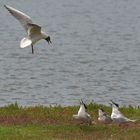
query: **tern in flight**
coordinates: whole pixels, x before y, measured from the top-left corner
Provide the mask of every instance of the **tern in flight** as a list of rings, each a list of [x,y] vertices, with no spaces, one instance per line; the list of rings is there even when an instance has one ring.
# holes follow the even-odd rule
[[[11,7],[12,6],[4,5],[5,8],[20,22],[26,31],[27,33],[27,37],[25,37],[21,40],[20,45],[21,48],[24,48],[30,46],[32,47],[32,54],[34,54],[34,50],[33,45],[38,41],[42,39],[45,39],[48,43],[49,45],[51,42],[50,36],[49,36],[44,32],[41,30],[41,26],[38,25],[33,23],[30,17],[24,13],[16,9]]]
[[[116,123],[122,124],[121,123],[135,122],[137,120],[132,120],[124,116],[119,110],[119,105],[116,103],[112,101],[111,100],[112,104],[112,110],[111,119]]]

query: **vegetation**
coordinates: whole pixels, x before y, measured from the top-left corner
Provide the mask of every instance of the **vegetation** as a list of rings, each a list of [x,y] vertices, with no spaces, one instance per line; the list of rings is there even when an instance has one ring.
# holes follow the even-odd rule
[[[127,107],[123,107],[120,109],[123,113],[126,116],[132,119],[137,119],[139,120],[135,123],[131,123],[123,125],[114,124],[110,124],[106,125],[105,124],[101,124],[97,121],[98,113],[97,114],[98,108],[102,107],[106,112],[111,113],[111,107],[100,105],[94,103],[90,103],[88,106],[88,111],[91,115],[96,123],[97,124],[90,125],[90,126],[86,124],[81,124],[81,122],[73,119],[72,115],[77,113],[79,106],[72,106],[66,107],[56,106],[52,107],[52,106],[47,107],[43,106],[28,107],[24,107],[20,106],[16,103],[3,107],[0,108],[0,140],[39,140],[37,139],[44,140],[138,140],[140,137],[140,108],[136,107],[135,108],[131,106]]]

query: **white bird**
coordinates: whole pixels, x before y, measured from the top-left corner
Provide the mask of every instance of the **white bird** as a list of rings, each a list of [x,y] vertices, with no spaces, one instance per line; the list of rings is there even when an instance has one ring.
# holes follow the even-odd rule
[[[108,124],[112,122],[112,120],[110,116],[101,108],[99,110],[98,108],[98,113],[99,117],[98,115],[98,121],[100,121],[102,123]]]
[[[121,124],[122,123],[134,122],[137,120],[132,120],[124,116],[119,110],[119,105],[116,103],[112,101],[111,100],[112,104],[112,111],[111,118],[113,121],[113,122]]]
[[[86,112],[87,108],[87,107],[81,99],[80,106],[80,110],[79,108],[78,114],[73,115],[73,118],[84,121],[85,122],[89,124],[93,123],[92,122],[90,114],[89,114]]]
[[[24,48],[30,46],[32,47],[32,54],[34,54],[34,50],[33,45],[38,41],[42,39],[44,39],[49,43],[47,44],[51,43],[51,41],[50,36],[49,36],[44,32],[41,30],[41,26],[38,25],[33,23],[30,17],[22,12],[18,10],[7,5],[4,5],[5,8],[20,22],[25,29],[27,33],[27,37],[25,37],[21,40],[20,45],[21,48]]]

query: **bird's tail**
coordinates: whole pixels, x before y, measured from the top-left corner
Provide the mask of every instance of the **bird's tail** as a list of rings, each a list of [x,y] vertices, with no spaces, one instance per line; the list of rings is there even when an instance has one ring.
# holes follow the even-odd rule
[[[127,119],[131,122],[136,122],[138,120],[135,120]]]
[[[23,48],[30,46],[32,43],[33,42],[29,39],[25,37],[25,38],[22,39],[20,43],[20,47]]]

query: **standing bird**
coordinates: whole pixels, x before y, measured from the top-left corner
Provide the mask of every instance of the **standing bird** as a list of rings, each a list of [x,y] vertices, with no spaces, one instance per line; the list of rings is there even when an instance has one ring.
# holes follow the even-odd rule
[[[116,103],[112,101],[111,100],[112,104],[112,110],[111,119],[116,123],[122,124],[121,123],[135,122],[137,120],[132,120],[124,116],[119,110],[119,105]]]
[[[102,123],[108,124],[112,122],[112,120],[110,116],[101,108],[99,109],[98,110],[98,116],[99,114],[98,121],[100,121]]]
[[[89,114],[86,112],[87,108],[87,107],[83,101],[81,100],[80,104],[80,108],[78,112],[78,114],[73,115],[73,118],[84,121],[85,122],[89,124],[93,123],[92,122],[90,114]]]
[[[38,41],[42,39],[45,39],[48,43],[49,45],[51,42],[50,36],[49,36],[44,32],[41,30],[41,26],[38,25],[33,23],[30,17],[22,12],[17,10],[17,9],[11,7],[7,5],[4,5],[5,8],[20,22],[25,29],[27,33],[27,37],[25,37],[21,40],[20,45],[21,48],[24,48],[30,46],[32,47],[32,54],[34,54],[34,50],[33,45]]]

